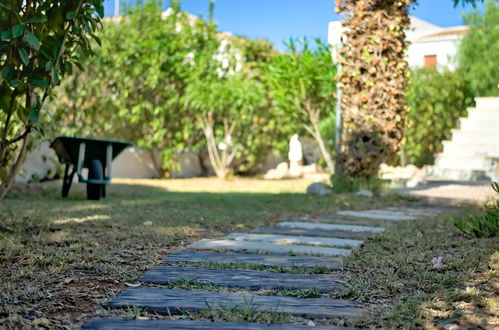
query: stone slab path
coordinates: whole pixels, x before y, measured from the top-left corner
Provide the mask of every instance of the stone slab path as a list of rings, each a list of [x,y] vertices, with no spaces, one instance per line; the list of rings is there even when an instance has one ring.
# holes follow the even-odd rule
[[[108,307],[122,307],[135,306],[146,307],[150,310],[177,313],[185,311],[197,311],[205,309],[209,306],[218,309],[224,309],[231,306],[237,306],[252,305],[255,311],[284,313],[297,316],[323,318],[332,317],[359,317],[362,311],[361,306],[354,301],[342,299],[322,298],[299,298],[280,296],[266,296],[225,292],[218,292],[155,288],[128,288],[108,302]]]
[[[341,211],[337,212],[338,215],[359,218],[375,219],[382,220],[405,221],[416,220],[417,217],[401,212],[397,211],[377,210],[359,211],[353,211],[347,210],[345,211]]]
[[[305,222],[282,222],[277,225],[283,227],[305,229],[314,229],[335,230],[339,230],[355,232],[361,232],[378,233],[383,232],[386,228],[379,227],[375,227],[352,225],[330,224],[313,223]]]
[[[148,330],[152,329],[165,330],[211,330],[215,329],[224,330],[312,330],[346,330],[354,328],[336,327],[312,327],[305,325],[277,324],[272,325],[252,323],[242,323],[201,321],[179,320],[133,320],[111,319],[95,319],[86,324],[82,329],[91,330]]]
[[[251,233],[232,233],[221,239],[204,239],[187,246],[187,251],[176,252],[163,259],[164,264],[148,271],[139,279],[141,287],[128,288],[106,303],[109,308],[143,307],[149,310],[171,314],[200,311],[209,308],[221,310],[249,306],[256,311],[273,313],[278,312],[305,318],[359,318],[363,312],[362,305],[349,299],[315,298],[297,298],[286,295],[288,291],[283,291],[278,295],[264,295],[261,289],[285,290],[316,290],[325,293],[338,292],[346,287],[342,273],[342,257],[351,254],[351,248],[362,246],[363,240],[383,232],[385,228],[376,226],[376,220],[411,221],[423,215],[428,216],[439,214],[440,210],[427,210],[423,211],[388,208],[381,210],[355,211],[339,211],[333,217],[343,224],[316,223],[320,220],[278,222],[276,227],[257,228]],[[291,324],[276,325],[177,320],[151,320],[145,321],[133,320],[103,319],[90,321],[84,328],[91,329],[208,329],[270,329],[303,329],[311,327]],[[150,286],[157,285],[177,284],[183,281],[206,284],[221,289],[199,290],[168,289]],[[360,222],[370,225],[359,225],[347,218],[358,218]],[[315,327],[315,329],[347,329],[339,327]],[[319,270],[332,272],[327,274],[314,274]],[[232,288],[230,293],[222,288]],[[246,292],[231,292],[242,289]]]
[[[325,268],[331,271],[343,271],[343,262],[341,258],[322,257],[302,256],[297,256],[273,254],[259,254],[241,253],[227,252],[223,253],[200,251],[180,251],[172,254],[164,259],[163,262],[170,263],[201,263],[224,264],[234,264],[234,263],[269,266],[292,267],[316,268],[318,267]]]
[[[360,240],[345,239],[339,238],[319,237],[297,236],[276,235],[268,234],[255,234],[237,233],[233,233],[222,238],[228,239],[239,240],[258,241],[274,243],[285,244],[310,245],[325,246],[350,247],[355,247],[360,245],[364,242]]]
[[[330,237],[337,238],[356,239],[363,240],[368,238],[374,234],[367,232],[359,232],[336,230],[312,229],[305,229],[285,227],[262,227],[256,229],[251,232],[254,233],[269,234],[284,235],[297,236],[320,237]]]
[[[231,240],[219,240],[203,239],[186,247],[189,249],[208,250],[220,250],[245,251],[263,253],[300,254],[311,255],[334,256],[345,256],[350,254],[351,250],[347,249],[313,246],[309,246],[289,244],[276,244],[274,243]]]
[[[345,277],[341,274],[304,274],[282,273],[267,271],[245,270],[215,269],[205,269],[190,267],[159,266],[146,272],[139,280],[139,282],[158,284],[167,284],[181,280],[188,280],[222,287],[247,289],[252,290],[290,289],[295,290],[303,290],[314,289],[320,292],[327,293],[333,291],[340,291],[344,289]]]

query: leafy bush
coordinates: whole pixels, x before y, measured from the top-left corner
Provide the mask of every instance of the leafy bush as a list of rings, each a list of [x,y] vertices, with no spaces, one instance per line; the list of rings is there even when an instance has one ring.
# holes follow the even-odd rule
[[[408,163],[412,163],[418,166],[433,164],[435,154],[442,151],[442,141],[451,138],[451,129],[458,127],[458,119],[465,115],[467,107],[472,105],[473,99],[467,85],[458,73],[447,70],[441,72],[429,69],[415,69],[413,73],[406,93],[409,109],[406,122],[405,137],[403,148],[403,153]]]
[[[469,33],[465,36],[460,46],[458,57],[460,75],[468,82],[475,96],[497,96],[499,92],[497,85],[499,81],[499,3],[497,0],[487,0],[484,13],[478,10],[474,10],[465,16],[466,23],[471,26]]]
[[[464,233],[472,237],[490,237],[499,236],[499,199],[494,205],[486,209],[483,215],[472,216],[467,219],[459,219],[455,220],[455,226],[459,229]],[[493,189],[499,194],[499,186],[495,181],[492,185]]]
[[[0,200],[8,192],[21,166],[27,151],[32,131],[43,136],[43,129],[40,124],[41,113],[46,110],[44,106],[55,85],[59,84],[61,78],[72,74],[73,65],[80,66],[80,54],[92,54],[91,41],[101,42],[94,34],[100,26],[100,19],[105,11],[101,0],[34,0],[30,1],[2,0],[0,4],[0,182]]]

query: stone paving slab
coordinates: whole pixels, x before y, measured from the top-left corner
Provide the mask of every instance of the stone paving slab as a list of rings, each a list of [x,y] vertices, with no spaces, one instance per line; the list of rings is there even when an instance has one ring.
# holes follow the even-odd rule
[[[254,241],[259,241],[282,244],[295,244],[299,245],[302,244],[324,246],[355,247],[360,245],[364,242],[360,240],[344,239],[338,238],[318,237],[296,236],[277,235],[267,234],[256,234],[236,233],[232,233],[222,238],[227,239],[243,240]]]
[[[385,210],[392,211],[396,211],[403,212],[409,215],[420,216],[435,216],[439,215],[443,213],[453,213],[461,211],[456,208],[442,207],[420,206],[412,206],[408,207],[400,208],[393,207],[389,207]]]
[[[285,227],[261,227],[253,230],[252,233],[283,235],[305,236],[312,237],[331,237],[335,238],[358,239],[363,240],[368,238],[372,236],[372,233],[335,230],[313,229],[287,228]]]
[[[344,211],[339,211],[335,214],[342,216],[347,216],[359,218],[364,218],[381,220],[404,221],[416,220],[418,218],[415,216],[406,214],[406,213],[398,211],[382,210],[374,210],[358,211],[346,210]]]
[[[81,328],[83,329],[90,330],[141,330],[159,329],[160,330],[225,330],[312,330],[349,330],[355,328],[338,327],[332,326],[324,327],[320,326],[312,328],[306,325],[284,324],[272,324],[272,325],[257,323],[239,323],[181,320],[133,320],[111,319],[93,319]]]
[[[251,305],[256,311],[265,312],[279,312],[298,316],[323,318],[332,317],[359,317],[363,311],[359,304],[353,301],[343,299],[321,298],[300,298],[277,296],[264,296],[224,292],[217,292],[190,290],[184,290],[153,288],[128,288],[112,299],[107,303],[107,307],[125,307],[132,306],[144,307],[150,310],[178,313],[203,310],[208,308],[223,309],[240,305],[246,306]]]
[[[326,267],[332,271],[341,271],[343,268],[343,263],[341,258],[302,256],[296,256],[272,254],[254,254],[227,252],[223,253],[199,251],[195,252],[191,251],[182,251],[173,253],[164,259],[163,262],[169,262],[198,263],[202,262],[219,263],[243,263],[270,266],[295,267],[305,267],[309,268],[320,267]]]
[[[381,227],[360,226],[356,225],[329,224],[316,223],[302,222],[281,222],[277,224],[280,227],[284,227],[306,229],[314,229],[335,230],[339,230],[357,232],[362,232],[379,233],[384,231],[385,229]]]
[[[158,284],[168,284],[182,279],[187,280],[194,280],[199,282],[223,287],[234,288],[247,288],[251,290],[291,289],[296,290],[302,290],[315,289],[320,292],[326,293],[343,290],[345,281],[344,275],[340,274],[301,274],[272,272],[268,271],[248,270],[214,269],[186,267],[164,266],[158,266],[142,275],[138,281],[147,283]]]
[[[351,254],[351,250],[345,249],[325,247],[284,244],[277,244],[258,241],[217,240],[204,239],[187,246],[188,249],[207,250],[220,250],[218,249],[237,251],[244,251],[283,254],[293,253],[296,254],[314,255],[333,256],[343,256]]]

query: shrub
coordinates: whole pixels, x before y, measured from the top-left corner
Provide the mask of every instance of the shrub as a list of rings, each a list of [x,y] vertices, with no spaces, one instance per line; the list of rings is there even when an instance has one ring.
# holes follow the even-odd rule
[[[499,92],[497,85],[499,81],[499,4],[496,0],[487,0],[485,7],[485,12],[483,13],[479,10],[473,10],[465,16],[465,21],[471,28],[469,32],[464,38],[460,46],[458,55],[459,69],[460,74],[467,80],[475,96],[497,96]]]
[[[478,238],[483,237],[490,237],[499,236],[499,200],[494,203],[496,204],[486,208],[484,214],[472,216],[467,219],[460,218],[454,221],[456,227],[469,236]],[[495,181],[492,185],[493,189],[499,194],[499,186]]]
[[[458,119],[464,115],[467,107],[472,105],[473,100],[467,85],[458,73],[447,70],[439,71],[428,69],[415,69],[413,73],[406,93],[409,109],[406,124],[403,154],[408,163],[412,163],[418,166],[433,164],[435,154],[442,151],[442,141],[451,138],[451,129],[458,127]]]

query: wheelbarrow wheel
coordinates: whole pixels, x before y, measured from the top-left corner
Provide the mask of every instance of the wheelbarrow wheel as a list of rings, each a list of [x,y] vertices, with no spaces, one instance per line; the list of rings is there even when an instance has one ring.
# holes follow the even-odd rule
[[[96,159],[92,159],[89,165],[88,179],[103,180],[103,167],[101,162]],[[87,200],[99,200],[101,196],[102,190],[102,184],[87,183]]]

